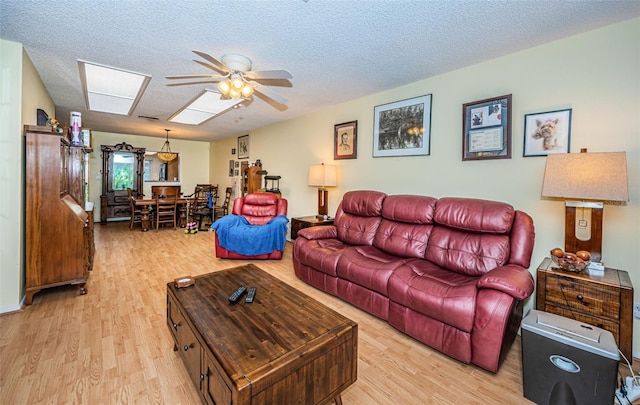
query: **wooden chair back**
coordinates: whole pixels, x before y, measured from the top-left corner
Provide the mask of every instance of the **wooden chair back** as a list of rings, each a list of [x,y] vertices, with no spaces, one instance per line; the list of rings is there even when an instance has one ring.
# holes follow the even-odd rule
[[[214,220],[223,216],[229,215],[228,214],[230,201],[232,192],[232,188],[231,187],[227,187],[225,191],[225,197],[223,203],[219,206],[215,207],[214,212]]]
[[[155,198],[156,201],[155,206],[156,230],[159,230],[159,225],[164,223],[171,224],[175,230],[176,229],[177,219],[177,203],[179,195],[179,189],[175,189],[173,190],[164,190],[164,198],[161,198],[159,193]]]

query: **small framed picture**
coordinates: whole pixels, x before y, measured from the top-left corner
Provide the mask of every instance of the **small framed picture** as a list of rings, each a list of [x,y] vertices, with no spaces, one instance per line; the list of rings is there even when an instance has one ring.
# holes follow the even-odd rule
[[[83,129],[81,130],[83,146],[90,148],[92,147],[92,134],[91,129]]]
[[[236,177],[239,176],[239,170],[237,169],[235,169],[235,173],[234,171]]]
[[[573,109],[566,109],[546,112],[527,114],[525,115],[524,132],[524,148],[523,157],[538,156],[545,156],[551,154],[569,153],[570,149],[571,115]]]
[[[503,159],[511,159],[511,94],[502,96],[463,104],[463,147],[462,160]]]
[[[234,160],[229,160],[229,177],[233,177],[234,173]]]
[[[357,121],[345,122],[347,123],[338,124],[334,126],[334,160],[343,159],[353,159],[357,158]]]
[[[249,158],[249,134],[238,137],[238,158],[241,159],[245,159]]]
[[[234,155],[236,154],[236,148],[232,148],[231,150],[231,154]]]
[[[239,161],[235,161],[235,165],[234,163],[235,168],[239,168],[240,164],[240,163]]]
[[[374,107],[373,157],[425,155],[430,155],[430,131],[432,94],[426,95]]]

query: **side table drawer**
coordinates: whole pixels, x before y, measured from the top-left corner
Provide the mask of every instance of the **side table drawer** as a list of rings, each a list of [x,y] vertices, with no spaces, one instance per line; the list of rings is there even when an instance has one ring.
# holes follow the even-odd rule
[[[578,284],[571,280],[566,280],[560,277],[547,277],[546,292],[547,301],[552,303],[571,308],[574,312],[579,311],[598,317],[604,317],[615,321],[619,321],[620,307],[620,299],[619,290],[610,290],[596,287],[584,284]]]

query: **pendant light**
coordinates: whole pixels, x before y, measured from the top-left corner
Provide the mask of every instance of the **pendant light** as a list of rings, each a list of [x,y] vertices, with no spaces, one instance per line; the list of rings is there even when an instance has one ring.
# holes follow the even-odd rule
[[[177,158],[178,154],[176,153],[171,151],[170,147],[169,138],[168,139],[170,129],[165,129],[166,133],[166,140],[161,149],[157,154],[158,158],[164,161],[168,162],[173,160]]]

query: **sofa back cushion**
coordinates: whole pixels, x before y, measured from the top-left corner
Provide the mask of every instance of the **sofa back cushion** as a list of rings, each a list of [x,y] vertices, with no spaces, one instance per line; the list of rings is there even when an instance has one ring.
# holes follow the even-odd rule
[[[421,258],[425,256],[427,242],[433,227],[433,217],[437,199],[432,197],[411,195],[394,195],[385,197],[382,209],[382,220],[374,238],[373,245],[384,252],[401,257],[410,257]]]
[[[337,229],[338,239],[345,243],[353,245],[372,245],[373,240],[381,220],[382,204],[386,196],[385,193],[374,191],[351,191],[344,194],[342,201],[338,208],[334,222]]]
[[[252,193],[235,199],[232,211],[233,214],[242,216],[246,218],[248,222],[254,225],[263,225],[269,222],[270,220],[279,215],[287,215],[287,208],[288,204],[286,199],[279,199],[275,194],[269,193]]]
[[[495,268],[509,262],[510,250],[510,234],[515,215],[515,210],[511,205],[499,202],[475,199],[455,198],[442,198],[437,201],[434,216],[435,225],[428,242],[425,258],[442,267],[468,275],[479,276]]]

